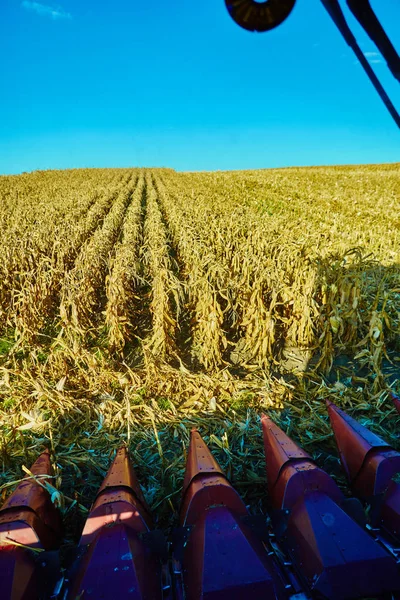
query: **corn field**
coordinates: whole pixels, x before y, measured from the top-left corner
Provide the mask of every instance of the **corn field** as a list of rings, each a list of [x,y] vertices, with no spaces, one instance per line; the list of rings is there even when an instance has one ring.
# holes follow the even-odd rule
[[[400,355],[400,165],[363,166],[206,173],[180,173],[166,169],[100,169],[38,172],[0,178],[0,428],[1,454],[0,491],[5,498],[10,482],[22,477],[21,465],[29,465],[44,447],[50,447],[57,475],[54,483],[67,526],[67,536],[73,538],[114,451],[123,442],[130,447],[147,499],[166,525],[175,517],[190,427],[197,425],[241,493],[256,506],[264,500],[263,457],[257,421],[262,410],[268,412],[335,477],[339,478],[337,458],[323,405],[328,396],[397,447],[398,422],[388,398],[388,390],[399,391]]]

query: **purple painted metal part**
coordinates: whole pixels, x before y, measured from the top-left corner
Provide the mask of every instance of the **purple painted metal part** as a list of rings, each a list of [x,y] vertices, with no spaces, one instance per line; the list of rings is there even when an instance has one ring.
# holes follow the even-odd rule
[[[363,426],[331,402],[327,402],[329,416],[343,467],[347,475],[352,491],[361,499],[374,505],[378,508],[372,512],[371,519],[374,526],[382,526],[390,533],[400,539],[400,485],[392,479],[400,473],[400,453],[396,451],[381,438]]]
[[[292,558],[295,568],[310,590],[326,598],[337,600],[351,598],[378,596],[384,593],[400,589],[399,573],[395,562],[341,507],[344,497],[335,483],[328,475],[268,417],[263,414],[262,421],[269,492],[272,506],[275,511],[275,526],[282,543]]]
[[[187,531],[188,535],[184,543],[182,560],[185,596],[186,600],[239,600],[247,597],[253,600],[267,600],[287,597],[280,577],[272,561],[268,556],[262,543],[246,523],[248,512],[239,495],[229,483],[198,432],[192,430],[184,484],[184,492],[180,516],[182,528]]]
[[[18,486],[14,492],[3,505],[0,511],[0,582],[1,598],[5,600],[37,600],[39,583],[33,556],[30,552],[17,544],[40,550],[47,550],[54,549],[61,540],[61,520],[58,512],[52,503],[49,493],[32,479],[26,477]],[[49,451],[45,450],[30,469],[34,476],[44,475],[51,476],[51,467]]]
[[[112,600],[125,598],[135,600],[156,600],[162,598],[162,575],[160,562],[146,542],[151,526],[151,518],[126,449],[120,448],[100,489],[91,510],[83,531],[79,547],[79,558],[71,572],[72,585],[68,597],[72,599],[79,597]]]

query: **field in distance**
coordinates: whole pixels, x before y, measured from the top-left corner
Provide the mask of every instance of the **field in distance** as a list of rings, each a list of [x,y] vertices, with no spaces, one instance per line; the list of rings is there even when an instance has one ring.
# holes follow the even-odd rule
[[[328,397],[346,408],[398,447],[396,419],[386,392],[398,389],[400,334],[400,164],[387,165],[206,173],[180,173],[167,169],[100,169],[38,172],[0,178],[0,432],[2,440],[2,466],[0,484],[21,477],[21,464],[30,464],[45,445],[51,448],[57,465],[56,485],[66,521],[78,521],[106,470],[112,451],[123,442],[129,443],[147,498],[166,520],[177,504],[190,428],[197,425],[244,497],[257,503],[264,497],[263,463],[258,414],[267,411],[332,474],[338,475],[336,455],[323,403]]]

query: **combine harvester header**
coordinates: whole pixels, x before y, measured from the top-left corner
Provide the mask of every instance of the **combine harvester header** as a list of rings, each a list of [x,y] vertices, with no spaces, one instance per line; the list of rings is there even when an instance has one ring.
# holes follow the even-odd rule
[[[180,523],[169,540],[153,528],[151,515],[126,449],[120,448],[98,492],[85,524],[79,544],[69,565],[60,566],[58,549],[62,541],[61,519],[46,488],[51,469],[49,451],[45,451],[32,466],[30,474],[21,482],[0,510],[0,596],[2,600],[60,599],[65,600],[165,600],[297,600],[310,598],[336,600],[363,598],[400,598],[400,486],[397,480],[400,474],[400,453],[329,401],[328,411],[343,467],[355,498],[346,498],[331,477],[266,415],[261,418],[265,452],[270,518],[252,517],[239,495],[229,482],[197,430],[192,429],[180,511]],[[369,522],[363,506],[371,508]]]

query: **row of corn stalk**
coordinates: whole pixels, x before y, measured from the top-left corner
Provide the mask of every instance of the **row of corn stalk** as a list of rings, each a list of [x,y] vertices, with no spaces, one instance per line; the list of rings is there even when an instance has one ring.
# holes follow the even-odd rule
[[[207,207],[174,193],[169,187],[165,187],[161,179],[157,177],[156,184],[161,205],[166,218],[179,259],[182,265],[182,275],[185,279],[187,287],[187,300],[193,315],[192,327],[193,331],[192,350],[195,358],[208,370],[213,370],[219,368],[223,362],[222,355],[227,345],[227,341],[222,327],[223,323],[223,310],[219,299],[226,289],[226,273],[215,253],[212,232],[213,228],[212,215],[206,216]]]
[[[110,349],[114,352],[121,352],[127,342],[132,340],[135,332],[135,317],[134,310],[137,288],[141,280],[140,252],[142,233],[142,215],[143,209],[142,205],[145,188],[144,172],[142,170],[124,221],[121,240],[115,247],[115,256],[110,266],[110,271],[106,279],[106,285],[107,303],[105,313],[105,321]]]
[[[57,271],[57,264],[71,240],[71,232],[77,224],[85,220],[87,211],[93,209],[103,181],[107,188],[116,176],[112,171],[106,171],[96,187],[93,175],[85,180],[80,173],[78,177],[66,178],[53,176],[54,182],[50,179],[47,186],[37,183],[37,187],[31,185],[23,187],[17,195],[14,216],[8,228],[0,232],[1,240],[4,250],[0,267],[3,282],[0,295],[0,325],[14,330],[17,337],[34,330],[41,320],[29,323],[31,314],[45,311],[48,302],[44,299],[44,306],[40,296],[47,298],[47,288],[52,279],[52,273]]]
[[[181,282],[174,273],[173,262],[170,252],[169,242],[158,201],[157,192],[152,183],[150,174],[146,176],[146,213],[144,225],[144,240],[143,257],[148,271],[151,288],[151,300],[150,309],[152,317],[152,330],[150,338],[146,342],[146,346],[153,356],[161,360],[177,356],[176,339],[183,293]]]
[[[97,229],[89,240],[81,249],[73,267],[65,276],[60,290],[60,315],[64,328],[71,333],[84,337],[88,331],[94,329],[99,320],[98,312],[101,308],[105,293],[105,279],[109,266],[109,262],[113,255],[115,244],[118,240],[126,211],[137,183],[137,174],[127,175],[130,179],[119,192],[109,212],[105,218],[101,228]]]
[[[39,333],[45,329],[46,325],[54,320],[59,299],[60,288],[66,273],[72,268],[74,261],[82,246],[101,225],[115,198],[126,184],[126,176],[116,178],[115,183],[108,183],[106,193],[98,198],[101,188],[97,189],[92,195],[89,202],[80,204],[75,211],[77,224],[66,221],[58,227],[54,235],[53,245],[50,251],[36,258],[32,271],[26,271],[23,285],[20,290],[13,289],[13,311],[15,327],[15,335],[20,343],[31,343]]]

